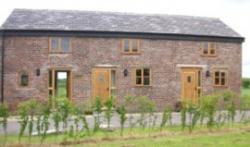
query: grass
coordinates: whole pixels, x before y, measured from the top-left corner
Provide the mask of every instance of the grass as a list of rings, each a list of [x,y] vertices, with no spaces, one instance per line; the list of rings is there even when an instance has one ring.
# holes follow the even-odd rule
[[[119,130],[115,130],[114,132],[98,132],[92,136],[87,136],[75,138],[71,138],[67,137],[67,142],[64,135],[60,135],[56,137],[55,135],[49,135],[45,141],[43,145],[46,146],[60,146],[64,145],[73,146],[105,147],[135,147],[154,146],[162,147],[160,146],[183,147],[200,147],[204,146],[209,147],[217,147],[215,146],[224,147],[242,147],[249,146],[250,142],[250,126],[248,123],[247,125],[237,124],[230,128],[227,126],[218,130],[214,129],[212,132],[203,127],[197,129],[191,134],[186,131],[181,131],[180,127],[174,126],[165,128],[161,132],[158,127],[150,131],[149,132],[149,128],[145,129],[137,128],[130,131],[130,129],[125,129],[124,135],[122,138],[119,134]],[[8,137],[6,145],[11,146],[34,146],[40,144],[40,137],[33,137],[30,142],[26,136],[21,140],[21,144],[18,143],[18,137],[14,135]],[[3,145],[3,141],[4,137],[0,135],[0,146]]]
[[[64,79],[58,79],[58,84],[57,82],[58,86],[57,84],[58,88],[57,95],[59,97],[67,97],[67,88],[66,84],[67,86],[67,81]]]
[[[242,88],[242,95],[250,95],[250,88],[246,89],[248,88]]]

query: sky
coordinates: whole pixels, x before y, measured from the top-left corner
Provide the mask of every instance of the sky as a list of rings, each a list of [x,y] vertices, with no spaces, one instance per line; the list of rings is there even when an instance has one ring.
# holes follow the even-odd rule
[[[79,10],[102,11],[129,12],[135,13],[158,14],[165,14],[186,15],[199,16],[214,17],[219,18],[245,38],[246,40],[243,44],[243,68],[242,77],[250,77],[250,15],[250,0],[1,0],[0,5],[0,24],[3,23],[14,8],[44,9],[72,10]]]

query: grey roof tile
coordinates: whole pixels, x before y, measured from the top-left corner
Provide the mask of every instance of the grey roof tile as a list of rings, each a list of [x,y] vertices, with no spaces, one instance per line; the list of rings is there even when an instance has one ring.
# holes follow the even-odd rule
[[[215,18],[201,17],[186,16],[174,15],[149,15],[128,13],[108,12],[84,11],[58,10],[44,10],[22,9],[15,9],[6,21],[2,26],[4,30],[48,30],[71,31],[96,31],[119,32],[127,32],[146,33],[169,34],[184,34],[188,35],[209,36],[236,37],[241,37],[240,35],[225,24],[219,19]]]

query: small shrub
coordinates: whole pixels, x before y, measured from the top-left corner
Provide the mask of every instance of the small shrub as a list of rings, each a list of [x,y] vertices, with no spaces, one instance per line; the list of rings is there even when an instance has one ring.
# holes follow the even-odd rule
[[[224,112],[221,111],[220,110],[216,120],[216,124],[217,128],[221,128],[226,122],[228,114]]]
[[[200,106],[202,113],[202,115],[205,115],[203,116],[208,118],[207,124],[207,127],[211,129],[214,125],[215,123],[214,119],[218,106],[219,96],[217,94],[214,94],[210,95],[206,95],[201,97],[200,100]]]
[[[250,96],[249,95],[245,95],[241,97],[240,102],[240,116],[241,114],[240,122],[244,122],[247,121],[246,118],[246,113],[249,109],[250,111]]]
[[[57,98],[56,101],[56,106],[58,110],[58,112],[60,112],[62,123],[63,121],[63,131],[66,132],[68,122],[68,118],[72,110],[72,105],[69,99],[67,98]]]
[[[189,101],[187,101],[186,104],[187,105],[183,107],[186,107],[186,111],[189,115],[189,124],[188,126],[190,134],[192,132],[200,117],[200,109],[199,105],[194,103],[195,102]]]
[[[0,105],[0,127],[1,125],[4,131],[5,137],[7,137],[7,121],[9,114],[8,110],[8,106],[6,104],[2,103]]]
[[[84,114],[81,118],[83,125],[84,130],[86,130],[87,134],[90,135],[90,131],[88,123],[86,119],[86,116]]]
[[[36,126],[37,134],[39,137],[41,134],[41,122],[42,116],[43,104],[45,103],[38,103],[37,107],[36,108],[36,112],[37,110],[36,114],[36,118],[37,118],[36,122]]]
[[[100,127],[100,116],[102,112],[102,107],[103,107],[100,97],[96,97],[93,105],[93,109],[94,111],[97,115],[98,116],[94,116],[94,132],[98,131]]]
[[[165,127],[166,125],[168,121],[171,126],[172,122],[171,124],[172,114],[172,110],[168,105],[164,110],[162,118],[161,125],[160,126],[162,131],[163,127]]]
[[[108,129],[110,129],[110,125],[111,119],[113,115],[114,102],[114,98],[112,96],[109,98],[108,99],[104,104],[105,108],[106,106],[105,117],[107,121],[108,127]]]
[[[42,113],[41,126],[42,134],[41,143],[44,143],[42,142],[46,139],[47,135],[47,132],[49,128],[50,123],[49,122],[49,118],[51,113],[50,109],[50,105],[46,103],[46,104],[43,105]]]
[[[144,96],[139,96],[141,97],[136,97],[137,107],[138,105],[138,111],[140,114],[139,122],[140,126],[142,126],[144,129],[146,126],[147,125],[145,119],[146,121],[146,113],[149,113],[151,118],[153,112],[155,111],[155,107],[156,107],[154,102],[148,97]]]
[[[23,103],[21,103],[18,107],[18,113],[20,118],[19,122],[20,126],[19,135],[19,141],[20,141],[24,133],[26,127],[28,123],[28,110],[27,106]]]
[[[68,134],[69,137],[74,137],[74,126],[72,125],[70,125],[70,128]]]
[[[242,81],[242,87],[245,88],[250,88],[250,78],[243,78]]]
[[[86,100],[88,101],[85,101],[79,105],[81,105],[81,108],[84,114],[87,115],[92,115],[93,113],[93,102],[90,100]]]
[[[181,117],[181,123],[182,129],[186,129],[184,128],[188,127],[190,133],[191,133],[199,120],[201,115],[200,106],[194,102],[190,100],[186,100],[182,102]],[[189,119],[189,123],[187,126],[186,120],[188,115]]]
[[[75,133],[75,137],[79,136],[79,122],[81,121],[82,117],[84,114],[84,109],[82,108],[82,104],[76,104],[74,105],[73,106],[72,113],[74,116],[74,123]]]
[[[127,118],[126,115],[126,108],[124,104],[122,104],[119,108],[118,106],[117,113],[119,114],[120,118],[120,126],[121,132],[120,130],[120,135],[123,136],[124,125]]]
[[[222,93],[222,95],[224,102],[225,107],[228,112],[228,121],[229,121],[233,124],[235,120],[236,111],[236,107],[235,100],[236,94],[230,91],[226,91]]]
[[[182,102],[182,107],[180,111],[181,117],[181,127],[183,131],[186,127],[186,110],[187,112],[185,101]]]
[[[28,100],[23,102],[19,104],[18,109],[19,114],[20,118],[20,120],[19,125],[20,123],[19,140],[20,140],[23,135],[26,128],[28,125],[28,130],[29,138],[30,140],[33,130],[34,120],[34,116],[36,113],[36,109],[38,105],[38,101],[35,99],[30,99]]]
[[[62,120],[60,112],[58,110],[54,110],[52,114],[52,119],[54,123],[54,126],[56,131],[56,135],[60,134],[59,133],[59,129],[60,123]]]
[[[137,106],[135,103],[135,97],[129,96],[130,95],[124,97],[125,101],[124,103],[126,107],[126,109],[128,112],[132,112],[135,111],[135,110]],[[127,119],[128,119],[129,123],[130,133],[131,131],[134,127],[134,126],[137,124],[133,122],[134,118],[133,115],[129,115]]]
[[[29,120],[28,128],[29,138],[30,140],[33,131],[34,121],[34,116],[36,113],[36,109],[38,105],[38,101],[34,99],[31,99],[30,102],[29,107],[29,111],[28,111],[30,119]]]

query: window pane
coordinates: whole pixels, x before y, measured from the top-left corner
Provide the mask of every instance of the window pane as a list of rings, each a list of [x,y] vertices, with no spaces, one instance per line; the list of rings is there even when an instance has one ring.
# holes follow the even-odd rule
[[[137,69],[136,72],[136,76],[141,76],[142,74],[142,73],[141,69]]]
[[[144,76],[149,76],[150,74],[150,69],[144,69]]]
[[[116,80],[115,77],[115,71],[113,69],[111,72],[111,86],[114,87],[115,87]]]
[[[219,78],[215,78],[215,85],[219,85],[220,83],[220,82]]]
[[[215,74],[216,77],[219,77],[220,73],[219,71],[216,71]]]
[[[59,47],[59,42],[58,38],[51,38],[51,43],[50,47],[51,45],[51,50],[52,52],[56,52]]]
[[[203,52],[204,54],[208,54],[208,49],[204,49]]]
[[[213,49],[211,49],[210,52],[211,55],[214,55],[215,54],[215,50]]]
[[[225,72],[221,72],[221,78],[225,78],[225,74],[226,76]]]
[[[150,85],[150,78],[148,77],[144,77],[144,85]]]
[[[129,52],[129,40],[128,39],[124,39],[124,52]]]
[[[221,81],[221,85],[224,86],[225,84],[225,78],[222,78]]]
[[[187,78],[187,82],[190,83],[192,82],[192,80],[191,76],[188,76]]]
[[[70,44],[70,39],[67,37],[65,37],[61,39],[61,46],[62,52],[69,52]]]
[[[136,85],[141,85],[142,84],[142,80],[141,77],[136,77]]]
[[[138,40],[131,40],[132,42],[132,50],[133,52],[137,52],[138,50]]]
[[[204,43],[203,49],[203,53],[206,54],[208,54],[208,43]]]
[[[22,74],[21,77],[21,86],[28,86],[28,75],[26,74]]]

